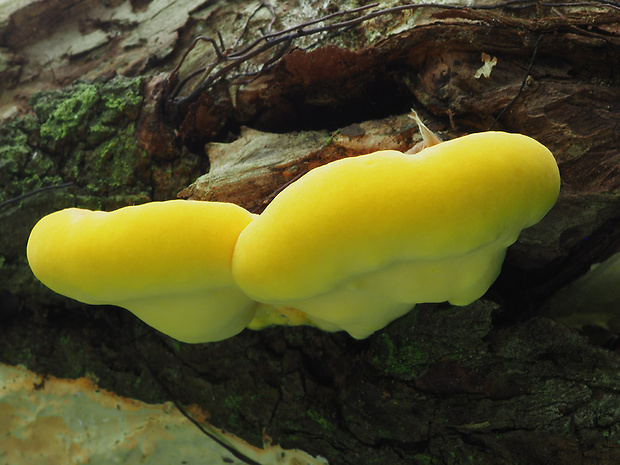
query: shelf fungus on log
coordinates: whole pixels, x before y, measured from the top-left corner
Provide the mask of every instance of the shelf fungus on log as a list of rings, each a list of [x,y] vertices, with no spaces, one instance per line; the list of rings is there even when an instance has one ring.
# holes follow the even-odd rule
[[[516,241],[522,229],[537,223],[553,206],[559,193],[560,177],[555,159],[547,148],[528,136],[499,132],[473,134],[431,146],[414,155],[388,150],[339,160],[312,170],[282,191],[255,221],[249,224],[240,235],[233,257],[233,275],[240,288],[257,301],[302,312],[313,325],[328,331],[346,330],[355,338],[364,338],[406,313],[417,303],[447,301],[456,305],[467,305],[483,295],[499,275],[507,247]],[[261,321],[251,323],[256,328],[270,320],[261,314]]]
[[[514,243],[522,230],[540,221],[556,202],[560,186],[559,170],[551,151],[528,136],[498,132],[484,132],[444,142],[425,133],[426,148],[415,154],[386,150],[338,160],[312,170],[280,192],[259,217],[234,204],[175,200],[128,207],[109,213],[71,208],[46,216],[33,228],[26,251],[33,273],[52,290],[89,304],[115,304],[126,308],[153,327],[184,342],[211,342],[233,336],[246,327],[257,329],[273,324],[295,325],[308,324],[329,331],[345,330],[354,338],[365,338],[410,310],[416,303],[448,301],[455,305],[466,305],[481,297],[499,275],[507,247]]]

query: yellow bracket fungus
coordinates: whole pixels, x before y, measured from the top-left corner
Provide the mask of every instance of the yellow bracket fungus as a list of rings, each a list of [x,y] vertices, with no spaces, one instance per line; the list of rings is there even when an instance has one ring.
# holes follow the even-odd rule
[[[89,304],[110,304],[124,307],[151,326],[181,341],[195,343],[221,340],[232,336],[243,330],[253,317],[256,303],[239,290],[232,277],[231,266],[233,250],[239,234],[256,217],[237,205],[226,203],[174,200],[122,208],[111,213],[71,208],[56,212],[41,219],[32,230],[27,247],[28,260],[36,277],[54,291]]]
[[[553,206],[559,193],[560,177],[554,157],[543,145],[524,135],[487,131],[432,145],[413,156],[389,150],[336,161],[312,170],[282,191],[256,220],[250,223],[240,235],[233,256],[233,276],[240,288],[255,300],[279,307],[291,307],[303,312],[312,324],[328,331],[345,330],[356,338],[364,338],[410,310],[416,303],[448,301],[456,305],[467,305],[483,295],[499,274],[507,247],[516,241],[521,230],[538,222]],[[261,322],[252,322],[253,327],[261,327]],[[262,323],[270,320],[263,314]]]
[[[184,342],[210,342],[233,336],[245,328],[258,329],[272,324],[287,325],[309,324],[330,331],[345,330],[354,337],[363,339],[409,311],[416,303],[448,301],[456,305],[466,305],[481,297],[499,275],[507,247],[516,241],[522,229],[537,223],[554,205],[560,189],[559,171],[553,155],[541,144],[524,135],[495,132],[477,133],[443,143],[414,116],[423,134],[426,147],[415,155],[389,150],[338,160],[310,171],[280,192],[259,217],[233,204],[176,200],[123,208],[110,213],[71,208],[46,216],[33,228],[26,251],[33,273],[52,290],[89,304],[112,304],[122,306],[156,329]]]

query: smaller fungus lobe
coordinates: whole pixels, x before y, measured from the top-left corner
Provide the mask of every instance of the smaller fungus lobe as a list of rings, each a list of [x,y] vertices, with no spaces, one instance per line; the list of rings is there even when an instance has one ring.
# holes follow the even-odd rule
[[[52,290],[85,303],[118,305],[127,309],[151,326],[179,340],[186,342],[208,342],[228,338],[241,331],[253,317],[256,303],[239,290],[232,277],[231,266],[233,249],[239,234],[255,216],[235,204],[226,203],[172,200],[122,208],[111,213],[71,208],[56,212],[41,219],[32,230],[27,247],[28,260],[36,277]]]

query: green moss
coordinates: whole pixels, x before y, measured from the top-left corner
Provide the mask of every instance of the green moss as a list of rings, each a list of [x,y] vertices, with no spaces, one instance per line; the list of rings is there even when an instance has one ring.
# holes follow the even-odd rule
[[[57,156],[62,182],[71,181],[86,188],[90,195],[110,197],[119,193],[150,197],[150,177],[146,154],[138,146],[135,134],[135,122],[138,117],[143,100],[141,94],[141,80],[117,77],[109,81],[76,82],[72,87],[60,90],[41,92],[32,96],[30,102],[40,122],[41,150]],[[143,176],[136,176],[136,173],[147,173]]]
[[[31,154],[32,150],[28,145],[27,137],[25,133],[20,130],[15,124],[0,127],[0,139],[4,142],[0,148],[0,182],[8,178],[9,176],[18,172],[19,166],[25,164],[27,157]]]
[[[84,148],[93,148],[102,143],[111,135],[130,121],[136,121],[143,101],[140,92],[141,80],[117,77],[107,82],[77,82],[70,88],[59,90],[40,92],[31,97],[30,102],[40,122],[40,133],[43,143],[53,151],[70,150],[75,147]]]
[[[87,153],[84,160],[86,165],[96,172],[99,176],[91,178],[90,187],[97,193],[102,193],[119,190],[136,185],[136,173],[140,172],[146,161],[146,155],[137,145],[134,126],[132,125],[124,129],[116,132],[114,137],[109,138],[93,151]]]
[[[393,339],[391,335],[387,332],[380,333],[375,341],[373,347],[374,354],[372,358],[372,363],[383,370],[386,374],[404,379],[414,379],[419,376],[429,362],[429,355],[418,347],[413,341],[403,341],[399,339]]]
[[[337,431],[337,427],[329,420],[318,411],[313,409],[306,410],[306,415],[315,422],[320,425],[323,430],[330,431]]]
[[[225,398],[224,403],[225,407],[230,410],[239,410],[241,407],[244,398],[238,395],[232,395]]]
[[[107,91],[102,97],[104,106],[104,110],[102,114],[102,121],[108,124],[115,122],[120,113],[131,119],[137,119],[142,102],[141,89],[141,82],[138,78],[127,82],[123,85],[118,85],[108,86]]]
[[[242,417],[244,398],[239,395],[229,395],[224,400],[224,405],[228,411],[227,423],[230,427],[236,431],[240,431],[243,430],[244,424],[243,417]]]
[[[140,93],[141,80],[117,77],[107,82],[76,82],[72,87],[61,90],[40,92],[31,97],[30,102],[41,123],[40,132],[43,142],[53,150],[63,150],[71,146],[79,145],[86,148],[93,147],[101,143],[121,125],[137,119],[142,102],[142,97]]]
[[[72,138],[73,134],[86,131],[99,102],[100,98],[97,86],[91,84],[79,83],[74,86],[73,92],[58,101],[53,98],[53,94],[49,94],[47,98],[40,99],[34,106],[35,112],[44,118],[40,130],[41,137],[52,146],[56,146],[56,143]]]
[[[36,141],[31,141],[28,132],[34,117],[25,117],[0,126],[0,178],[0,201],[9,199],[39,188],[45,185],[53,185],[61,182],[61,178],[56,174],[56,165],[53,160],[42,151],[35,147]]]
[[[61,374],[66,377],[73,379],[84,376],[87,370],[87,366],[91,362],[89,357],[86,355],[81,341],[75,339],[70,332],[59,337],[56,350],[60,358],[66,362],[63,367],[64,372]]]
[[[414,463],[414,464],[419,465],[435,465],[438,463],[436,459],[426,454],[417,454],[413,457]]]

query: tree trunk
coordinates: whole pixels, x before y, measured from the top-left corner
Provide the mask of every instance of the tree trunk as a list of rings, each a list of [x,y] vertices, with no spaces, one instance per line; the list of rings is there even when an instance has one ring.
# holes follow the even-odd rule
[[[603,320],[587,316],[594,304],[581,307],[580,332],[565,325],[577,310],[553,295],[591,268],[620,252],[619,158],[620,122],[620,12],[617,4],[606,3],[571,6],[522,2],[465,8],[454,5],[397,8],[401,1],[355,10],[347,2],[308,9],[303,2],[193,1],[56,1],[27,1],[0,7],[0,77],[3,82],[0,135],[0,249],[2,254],[0,292],[0,360],[61,377],[93,376],[102,388],[150,402],[169,400],[198,405],[212,423],[260,447],[265,435],[285,448],[296,448],[328,458],[330,464],[609,464],[620,463],[620,358],[613,329],[620,302],[606,303]],[[163,336],[119,308],[83,306],[46,290],[30,273],[24,252],[30,228],[46,213],[71,206],[108,210],[131,204],[176,197],[231,201],[259,213],[281,187],[310,169],[335,159],[385,149],[406,150],[420,139],[414,121],[405,116],[413,106],[430,128],[447,138],[491,128],[530,135],[549,147],[559,163],[563,182],[560,200],[544,221],[525,231],[509,252],[501,276],[484,298],[466,307],[424,303],[364,341],[307,327],[281,327],[243,333],[219,343],[188,345]],[[176,68],[195,37],[201,35],[213,41],[199,41],[177,72]],[[183,80],[212,63],[211,71]],[[317,24],[310,20],[344,11]],[[269,33],[252,50],[243,48]],[[589,321],[607,326],[587,329]]]

